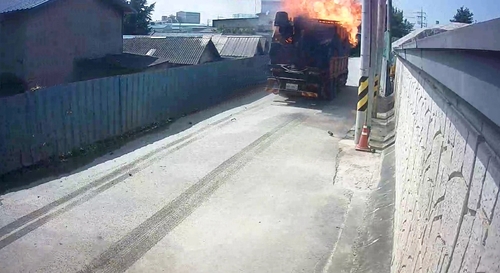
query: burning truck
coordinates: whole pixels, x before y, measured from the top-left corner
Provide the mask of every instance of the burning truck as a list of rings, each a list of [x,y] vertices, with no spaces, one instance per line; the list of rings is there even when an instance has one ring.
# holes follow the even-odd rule
[[[348,71],[348,59],[351,46],[349,40],[349,34],[343,26],[336,21],[328,20],[314,19],[304,16],[298,16],[290,19],[287,12],[280,11],[276,14],[274,24],[275,28],[269,53],[270,57],[270,69],[273,77],[268,78],[267,91],[286,97],[301,96],[319,98],[330,100],[334,98],[347,81]]]

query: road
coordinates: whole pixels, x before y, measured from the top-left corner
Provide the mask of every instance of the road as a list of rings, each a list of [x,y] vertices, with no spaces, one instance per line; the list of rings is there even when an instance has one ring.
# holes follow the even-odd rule
[[[45,180],[0,196],[0,272],[8,272],[339,272],[350,252],[362,214],[364,201],[377,177],[378,155],[352,153],[352,140],[342,140],[354,124],[356,89],[348,86],[335,101],[328,103],[302,99],[294,101],[256,91],[249,95],[177,120],[168,128],[137,139],[75,171]],[[350,66],[351,76],[347,85],[356,85],[359,59],[352,59]]]

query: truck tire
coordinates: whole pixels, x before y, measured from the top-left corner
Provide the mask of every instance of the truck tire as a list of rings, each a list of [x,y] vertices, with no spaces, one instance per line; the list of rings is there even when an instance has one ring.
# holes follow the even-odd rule
[[[342,87],[345,87],[347,83],[348,74],[346,73],[342,75],[341,75],[339,84],[341,88]]]
[[[322,92],[322,98],[328,101],[332,101],[337,95],[336,81],[334,80],[330,80],[325,84],[323,85]]]

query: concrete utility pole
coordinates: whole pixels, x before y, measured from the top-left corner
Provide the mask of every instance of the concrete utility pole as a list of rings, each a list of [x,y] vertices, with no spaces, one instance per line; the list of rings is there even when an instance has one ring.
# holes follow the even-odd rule
[[[377,97],[379,96],[380,88],[380,83],[382,63],[382,58],[384,47],[384,42],[385,20],[386,0],[378,0],[377,11],[377,30],[376,37],[377,35],[376,41],[375,74],[374,101],[373,106],[372,117],[376,117],[377,109]]]
[[[361,45],[360,54],[361,70],[358,88],[358,96],[357,109],[355,133],[355,144],[359,143],[362,127],[366,124],[367,112],[369,96],[368,92],[369,86],[368,79],[369,75],[370,59],[371,30],[371,4],[373,0],[363,0],[362,5],[361,39],[360,40]]]
[[[368,82],[369,86],[368,91],[368,105],[366,119],[366,124],[369,130],[371,130],[372,120],[372,114],[374,106],[375,82],[376,67],[377,67],[376,63],[377,59],[377,33],[378,11],[378,1],[384,1],[382,0],[372,0],[371,11],[371,28],[370,32],[371,36],[370,49],[370,59],[369,78]]]
[[[380,89],[384,96],[389,96],[390,94],[389,73],[389,69],[392,63],[391,56],[391,39],[392,41],[391,32],[391,20],[392,4],[392,0],[387,0],[386,19],[386,23],[385,42],[384,40],[385,46],[382,61],[381,75],[380,80]]]

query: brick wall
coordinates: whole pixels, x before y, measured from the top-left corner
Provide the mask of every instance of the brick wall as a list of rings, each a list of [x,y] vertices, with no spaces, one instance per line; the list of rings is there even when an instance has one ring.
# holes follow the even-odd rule
[[[500,139],[498,128],[488,121],[461,99],[455,96],[426,74],[398,59],[395,84],[397,119],[396,156],[396,200],[394,246],[392,268],[392,272],[500,272],[500,205],[498,201],[500,178],[500,147],[497,143]]]

